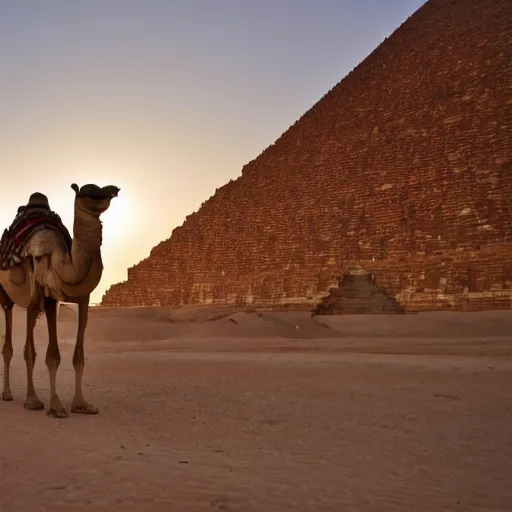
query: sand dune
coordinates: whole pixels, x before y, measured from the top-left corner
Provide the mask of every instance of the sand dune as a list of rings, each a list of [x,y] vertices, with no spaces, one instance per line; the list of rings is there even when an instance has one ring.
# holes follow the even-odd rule
[[[11,512],[39,510],[152,511],[399,511],[458,511],[509,510],[512,496],[507,480],[512,470],[510,427],[512,388],[512,315],[507,311],[472,313],[434,313],[399,316],[312,317],[306,312],[274,312],[201,307],[176,309],[91,309],[87,341],[86,396],[101,409],[99,417],[72,416],[66,420],[51,420],[42,412],[24,411],[25,375],[22,354],[26,315],[20,310],[14,311],[15,353],[12,371],[13,402],[0,404],[0,427],[2,431],[0,509]],[[58,389],[66,406],[71,401],[74,377],[71,360],[76,327],[76,311],[63,305],[58,315],[63,361],[58,373]],[[44,361],[46,327],[43,317],[36,327],[37,347],[36,384],[41,400],[48,402],[48,379]]]
[[[391,338],[460,339],[479,337],[491,338],[512,336],[512,314],[507,311],[486,311],[473,313],[453,312],[429,312],[418,314],[381,316],[377,315],[315,316],[305,311],[250,311],[227,307],[188,307],[179,309],[161,308],[91,308],[88,327],[90,336],[97,341],[113,342],[124,341],[151,341],[178,337],[277,338],[309,339],[326,338],[346,339],[355,338]],[[67,337],[70,328],[74,332],[77,316],[75,311],[66,305],[60,305],[59,326],[63,335]],[[24,311],[15,308],[15,324],[24,329]],[[3,317],[0,321],[3,329]]]

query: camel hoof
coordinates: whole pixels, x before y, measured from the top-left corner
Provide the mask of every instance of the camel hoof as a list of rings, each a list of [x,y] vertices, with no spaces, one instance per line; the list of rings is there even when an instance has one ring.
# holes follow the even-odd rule
[[[83,403],[79,404],[72,404],[71,411],[72,413],[81,414],[95,415],[99,413],[98,409],[92,405],[87,403]]]
[[[4,391],[1,397],[3,401],[12,401],[13,399],[12,395],[10,391]]]
[[[47,414],[49,417],[58,418],[66,418],[69,416],[67,412],[63,407],[59,408],[54,407],[49,409]]]
[[[40,410],[44,409],[44,403],[36,397],[28,397],[25,402],[24,405],[25,409],[30,410]]]

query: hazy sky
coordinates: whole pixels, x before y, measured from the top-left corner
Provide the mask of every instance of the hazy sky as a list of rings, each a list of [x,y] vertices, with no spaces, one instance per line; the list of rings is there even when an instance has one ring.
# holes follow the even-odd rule
[[[109,284],[126,279],[126,269],[148,255],[150,248],[164,239],[224,183],[240,175],[242,166],[261,152],[414,12],[424,0],[16,0],[0,2],[0,195],[0,229],[8,227],[18,207],[36,190],[47,194],[53,207],[71,231],[74,193],[70,183],[117,184],[122,190],[104,217],[104,277],[91,300],[98,301]]]

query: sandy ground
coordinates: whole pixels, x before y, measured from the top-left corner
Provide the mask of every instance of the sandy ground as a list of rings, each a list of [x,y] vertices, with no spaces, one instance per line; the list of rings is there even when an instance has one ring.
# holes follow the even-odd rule
[[[438,313],[390,317],[368,316],[310,318],[307,313],[238,312],[227,309],[144,310],[92,310],[86,350],[85,396],[101,410],[98,416],[71,415],[65,420],[50,419],[45,413],[24,410],[25,372],[22,356],[24,312],[15,312],[15,355],[12,372],[13,402],[0,402],[1,449],[0,508],[1,512],[30,511],[307,511],[508,511],[512,510],[512,312]],[[63,359],[58,376],[58,390],[67,407],[73,394],[72,352],[76,318],[73,311],[62,308],[59,326]],[[35,381],[41,399],[47,404],[49,384],[44,361],[46,330],[44,318],[37,324],[38,356]]]

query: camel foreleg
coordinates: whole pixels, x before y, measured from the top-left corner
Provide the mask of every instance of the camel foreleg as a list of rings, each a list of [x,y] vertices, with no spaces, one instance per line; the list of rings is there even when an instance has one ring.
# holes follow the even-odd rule
[[[75,372],[75,393],[71,408],[72,413],[91,414],[98,414],[99,410],[84,399],[82,388],[82,383],[85,360],[84,355],[84,342],[85,332],[88,320],[89,297],[87,296],[78,303],[78,324],[77,339],[73,356],[73,365]]]
[[[68,414],[61,402],[56,391],[56,375],[61,359],[58,343],[57,334],[57,301],[52,298],[45,297],[44,301],[48,330],[49,341],[45,361],[49,372],[50,382],[50,403],[47,415],[58,418],[67,418]]]

